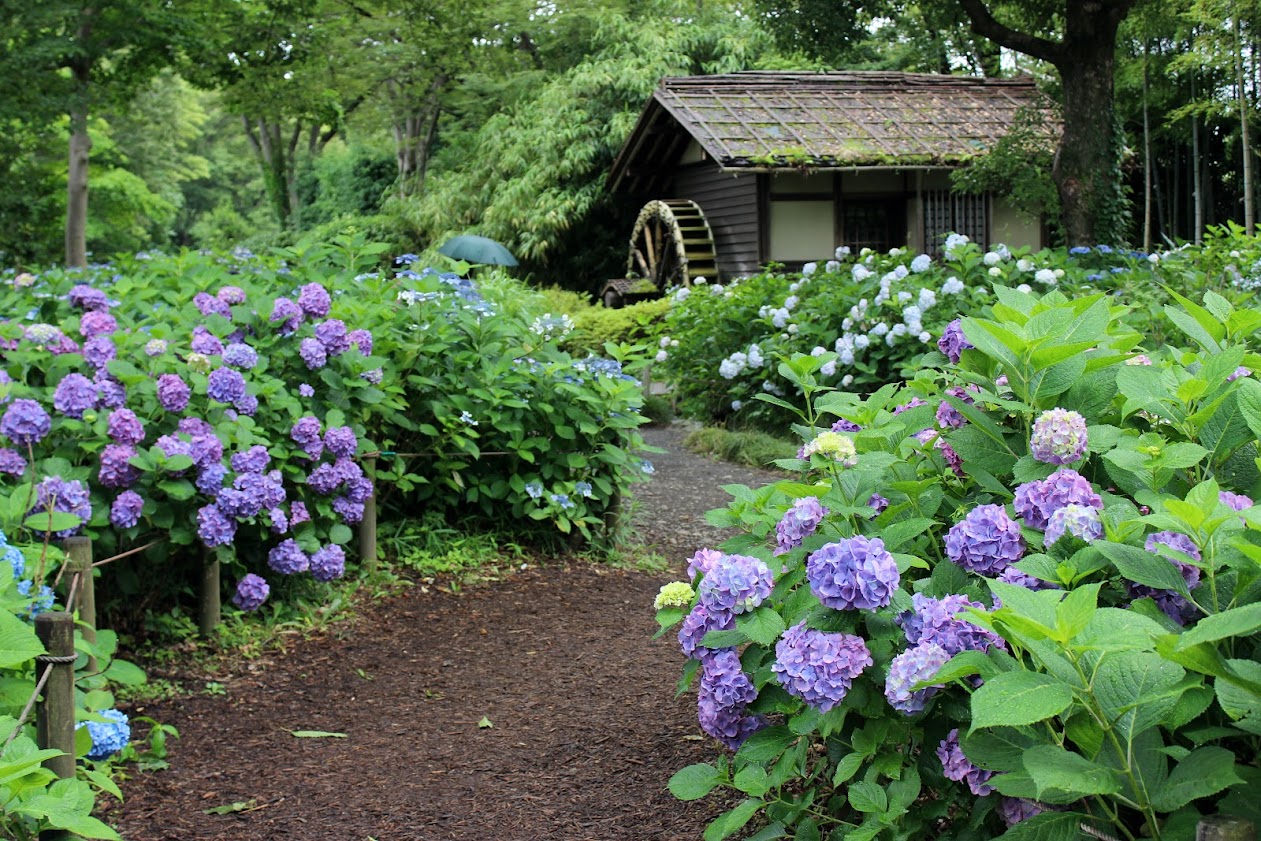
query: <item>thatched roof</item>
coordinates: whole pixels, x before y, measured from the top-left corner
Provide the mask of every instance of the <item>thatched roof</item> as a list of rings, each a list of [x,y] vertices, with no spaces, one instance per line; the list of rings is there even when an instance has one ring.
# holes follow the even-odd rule
[[[926,74],[848,71],[819,73],[749,72],[735,74],[662,79],[614,164],[609,179],[610,187],[638,191],[659,180],[659,170],[671,168],[691,137],[709,158],[728,171],[761,171],[786,168],[831,169],[930,167],[955,167],[989,151],[1006,132],[1021,107],[1047,107],[1030,78],[994,79]]]

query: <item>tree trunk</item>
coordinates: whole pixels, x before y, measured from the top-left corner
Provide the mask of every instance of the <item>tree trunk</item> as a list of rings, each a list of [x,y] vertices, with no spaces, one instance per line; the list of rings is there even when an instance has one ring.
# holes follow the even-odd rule
[[[1151,152],[1151,137],[1149,111],[1148,45],[1145,40],[1144,47],[1143,82],[1142,86],[1143,106],[1144,177],[1143,251],[1150,252],[1152,244],[1153,189],[1153,164]]]
[[[68,65],[75,89],[70,110],[70,136],[68,157],[67,198],[65,229],[65,261],[67,266],[86,267],[86,235],[88,204],[88,184],[90,151],[92,145],[88,130],[91,66],[87,57],[78,56]],[[82,11],[76,37],[77,44],[85,44],[91,38],[95,8],[86,8]]]
[[[405,98],[406,86],[393,81],[389,82],[389,90],[396,98],[396,114],[392,130],[396,146],[396,158],[400,199],[419,193],[426,173],[428,161],[441,111],[439,97],[449,78],[446,74],[440,74],[431,81],[425,100],[419,103],[408,103]]]
[[[1249,130],[1247,93],[1245,88],[1242,51],[1243,47],[1239,19],[1237,12],[1233,15],[1233,25],[1235,45],[1234,56],[1236,75],[1238,102],[1240,114],[1242,154],[1242,171],[1244,194],[1244,215],[1246,236],[1254,236],[1255,224],[1254,197],[1251,159],[1252,155]]]
[[[1197,246],[1202,244],[1202,236],[1205,221],[1204,200],[1201,178],[1201,166],[1200,133],[1198,116],[1193,113],[1191,118],[1192,138],[1192,181],[1193,203],[1192,238]],[[1195,77],[1193,73],[1191,83],[1191,100],[1195,101]]]

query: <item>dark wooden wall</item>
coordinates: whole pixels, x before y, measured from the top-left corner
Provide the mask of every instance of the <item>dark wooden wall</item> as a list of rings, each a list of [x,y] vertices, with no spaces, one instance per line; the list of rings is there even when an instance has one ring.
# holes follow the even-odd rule
[[[676,171],[671,194],[660,198],[688,199],[697,203],[704,213],[714,235],[719,269],[724,283],[733,278],[757,273],[762,263],[760,250],[758,177],[752,173],[734,177],[722,172],[715,163],[707,162],[680,166]]]

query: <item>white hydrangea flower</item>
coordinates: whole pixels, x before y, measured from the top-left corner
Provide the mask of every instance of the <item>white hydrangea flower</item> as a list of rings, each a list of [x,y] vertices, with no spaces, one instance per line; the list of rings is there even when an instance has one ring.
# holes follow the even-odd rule
[[[850,255],[851,251],[848,246],[840,246],[835,249],[834,256],[839,261]]]
[[[970,238],[965,235],[957,233],[950,233],[947,237],[944,244],[944,251],[949,255],[958,250],[970,242]]]
[[[847,387],[853,383],[854,379],[852,374],[847,374],[842,377],[841,384],[842,386]]]
[[[802,270],[802,274],[806,276],[812,275],[817,269],[817,263],[813,262],[810,262],[803,265]]]
[[[1001,267],[995,266],[988,269],[988,274],[993,277],[1002,277],[1003,273]]]
[[[761,386],[762,390],[777,396],[783,396],[783,390],[770,381],[764,381]]]
[[[796,295],[792,295],[785,299],[783,306],[783,309],[790,311],[796,307],[800,299]]]
[[[720,284],[714,284],[710,289],[711,296],[714,296],[724,294],[724,287]],[[732,297],[732,293],[727,292],[724,297]]]
[[[890,331],[889,325],[883,322],[879,322],[871,328],[870,334],[877,336],[883,336]]]
[[[893,272],[897,279],[904,279],[910,274],[909,269],[903,265],[898,265]]]
[[[758,314],[759,318],[764,318],[768,317],[772,310],[769,305],[764,305],[758,309]]]
[[[659,350],[655,357],[655,361],[659,363],[665,362],[668,358],[668,352],[665,350]]]
[[[1021,283],[1015,288],[1020,292],[1028,294],[1033,291],[1031,286],[1025,283]]]
[[[732,410],[738,412],[744,405],[742,401],[738,400],[733,400],[731,404]]]
[[[813,357],[818,357],[827,352],[826,348],[822,346],[816,346],[811,350],[810,355]]]
[[[739,375],[748,366],[748,357],[743,352],[737,352],[720,362],[719,374],[726,379],[731,379]]]
[[[690,296],[691,290],[684,286],[676,291],[673,296],[673,301],[676,303],[682,303]]]
[[[857,281],[861,281],[871,276],[874,273],[864,265],[860,264],[855,264],[851,272],[854,280]]]
[[[1040,269],[1035,273],[1034,280],[1045,285],[1052,286],[1056,285],[1058,281],[1056,274],[1052,269]]]
[[[853,318],[848,318],[843,319],[841,325],[843,330],[848,330],[852,329],[853,323]]]
[[[795,323],[791,323],[786,327],[788,334],[796,334],[799,329],[798,325]]]
[[[919,292],[917,304],[922,311],[932,308],[937,302],[937,295],[935,291],[927,288],[921,288]]]
[[[912,305],[904,308],[902,312],[903,320],[905,323],[917,322],[922,319],[922,313],[919,307]]]
[[[912,260],[910,268],[914,273],[921,273],[929,270],[931,266],[931,258],[926,254],[920,254]]]
[[[749,346],[747,357],[747,362],[752,367],[761,367],[765,364],[765,360],[757,343]]]
[[[829,273],[834,273],[839,271],[841,264],[836,260],[829,260],[825,265],[825,271]]]
[[[669,337],[663,336],[659,342],[659,348],[666,348],[670,346],[671,341]]]
[[[707,279],[703,276],[699,276],[692,281],[693,285],[704,285],[707,283]]]
[[[990,251],[985,253],[983,260],[986,266],[994,267],[995,266],[1002,261],[1002,256],[996,252]]]
[[[1027,272],[1033,270],[1033,262],[1025,258],[1017,259],[1016,265],[1017,269],[1022,272]]]
[[[906,290],[902,290],[897,293],[897,299],[900,304],[905,304],[912,299],[912,293]]]
[[[847,350],[842,350],[839,355],[839,359],[842,364],[849,366],[853,364],[855,360],[855,357],[853,351]]]
[[[963,293],[965,287],[964,283],[957,277],[951,275],[943,284],[941,289],[942,295],[951,295]]]
[[[832,359],[820,366],[820,373],[824,376],[830,377],[836,374],[837,359]]]
[[[929,343],[932,341],[932,337],[930,333],[926,330],[919,332],[917,339],[923,343]]]
[[[870,336],[863,334],[861,334],[854,337],[853,342],[855,348],[859,350],[866,349],[870,344]]]

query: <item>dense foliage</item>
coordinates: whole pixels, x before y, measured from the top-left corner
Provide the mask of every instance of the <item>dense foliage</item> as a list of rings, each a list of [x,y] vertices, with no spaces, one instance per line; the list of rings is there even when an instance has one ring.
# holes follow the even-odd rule
[[[1251,374],[1261,360],[1249,349],[1261,325],[1261,314],[1209,291],[1200,305],[1176,293],[1163,311],[1189,349],[1155,345],[1127,324],[1128,301],[1109,295],[1024,292],[998,282],[992,307],[955,325],[961,330],[913,378],[861,396],[832,389],[822,371],[837,354],[795,355],[776,367],[797,398],[802,451],[779,465],[801,475],[757,490],[732,485],[733,503],[710,520],[746,533],[690,560],[691,582],[668,585],[657,601],[663,630],[682,621],[679,642],[690,657],[683,684],[698,684],[701,727],[736,753],[676,773],[670,788],[688,800],[728,786],[748,798],[710,825],[706,839],[728,837],[761,812],[764,838],[1076,838],[1079,824],[1117,838],[1190,838],[1199,816],[1222,812],[1257,819],[1258,749],[1261,521],[1250,497],[1261,491],[1257,444],[1261,431],[1261,387]]]

